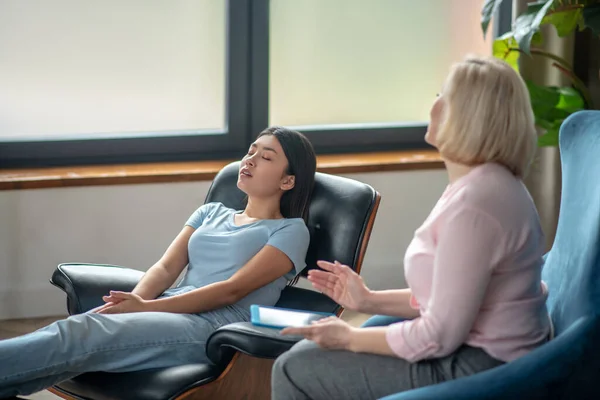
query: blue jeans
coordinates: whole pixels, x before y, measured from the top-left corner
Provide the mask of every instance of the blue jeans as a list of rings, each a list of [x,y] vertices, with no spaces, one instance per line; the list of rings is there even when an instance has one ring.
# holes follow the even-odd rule
[[[363,323],[362,327],[374,327],[387,326],[399,322],[406,320],[400,317],[396,317],[381,315],[374,315],[367,320]]]
[[[72,316],[54,323],[35,332],[19,337],[0,341],[0,398],[33,393],[80,374],[93,371],[125,372],[146,369],[167,367],[193,363],[211,363],[205,352],[206,341],[212,332],[226,324],[249,320],[249,312],[235,305],[201,314],[181,314],[156,312],[115,314],[102,314],[86,313]],[[164,292],[163,296],[171,296],[185,292],[194,288],[179,288]]]

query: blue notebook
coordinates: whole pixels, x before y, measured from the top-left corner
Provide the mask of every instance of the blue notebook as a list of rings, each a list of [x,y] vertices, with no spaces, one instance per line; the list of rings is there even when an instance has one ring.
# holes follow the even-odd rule
[[[314,312],[310,311],[289,309],[277,307],[272,307],[256,305],[251,305],[250,309],[251,315],[251,321],[253,325],[280,329],[288,327],[297,327],[311,325],[313,321],[337,315],[330,313]]]

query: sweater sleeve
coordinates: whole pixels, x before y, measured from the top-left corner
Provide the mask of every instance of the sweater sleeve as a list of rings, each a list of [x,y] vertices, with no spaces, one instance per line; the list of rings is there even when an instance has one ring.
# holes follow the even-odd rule
[[[481,307],[493,269],[504,254],[503,233],[499,223],[485,212],[476,209],[461,207],[461,209],[451,211],[440,225],[434,259],[431,294],[428,304],[424,305],[421,316],[415,319],[390,325],[386,333],[387,342],[397,356],[413,362],[428,358],[438,358],[450,354],[465,342]]]

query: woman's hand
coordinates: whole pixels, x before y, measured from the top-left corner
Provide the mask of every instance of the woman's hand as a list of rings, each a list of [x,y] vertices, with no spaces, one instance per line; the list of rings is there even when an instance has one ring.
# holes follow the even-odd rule
[[[314,322],[311,326],[285,328],[281,332],[282,335],[299,335],[313,341],[323,348],[334,349],[348,350],[350,346],[352,335],[355,329],[344,321],[336,317],[329,317]]]
[[[325,271],[313,269],[308,272],[308,280],[312,283],[313,287],[326,295],[345,308],[354,311],[361,311],[371,292],[364,283],[362,278],[349,267],[338,262],[332,263],[324,261],[318,261],[317,265]]]
[[[113,306],[123,301],[122,299],[118,299],[114,297],[110,296],[103,296],[102,298],[104,302],[106,303],[101,306],[92,309],[87,312],[92,313],[99,313],[103,310]]]
[[[96,313],[105,314],[127,313],[142,312],[149,311],[149,302],[143,299],[138,295],[129,292],[111,291],[109,296],[103,296],[103,300],[107,303],[105,305],[95,311]]]

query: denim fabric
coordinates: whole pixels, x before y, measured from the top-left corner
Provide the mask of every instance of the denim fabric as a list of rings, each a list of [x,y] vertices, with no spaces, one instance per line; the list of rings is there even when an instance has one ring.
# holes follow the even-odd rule
[[[405,320],[404,318],[390,316],[382,315],[374,315],[367,320],[363,323],[362,327],[378,327],[392,325],[390,324],[401,322]]]
[[[30,394],[82,373],[96,371],[121,372],[174,366],[190,363],[210,363],[205,352],[205,344],[210,334],[222,325],[249,320],[249,314],[246,310],[233,306],[200,314],[181,314],[156,312],[115,314],[102,314],[86,313],[72,316],[54,323],[35,332],[19,337],[0,341],[0,398],[22,394]],[[183,287],[167,291],[162,296],[170,296],[183,293],[194,288]]]

